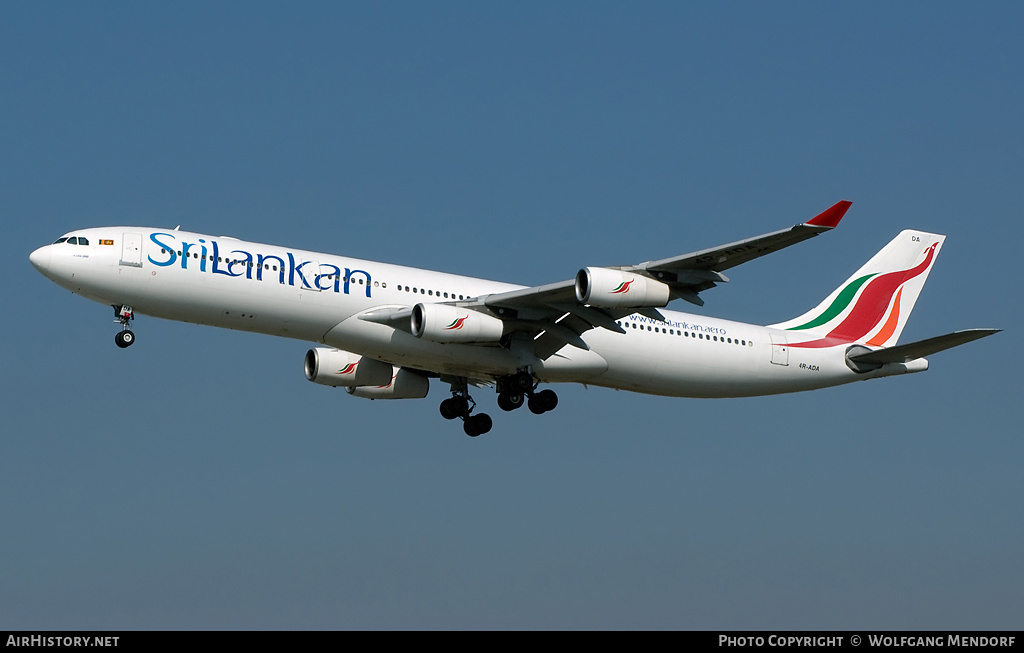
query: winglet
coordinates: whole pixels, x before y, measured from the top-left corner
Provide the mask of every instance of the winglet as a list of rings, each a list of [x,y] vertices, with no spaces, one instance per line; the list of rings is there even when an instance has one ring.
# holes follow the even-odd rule
[[[820,227],[831,228],[835,228],[853,203],[849,201],[840,201],[831,207],[804,224]]]

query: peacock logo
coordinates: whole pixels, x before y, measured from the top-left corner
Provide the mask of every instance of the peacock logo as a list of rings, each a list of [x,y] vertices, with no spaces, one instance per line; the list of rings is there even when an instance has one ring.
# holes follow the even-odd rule
[[[615,289],[610,294],[622,294],[628,292],[631,284],[636,280],[631,278],[631,280],[623,282]]]
[[[458,330],[463,328],[465,322],[468,318],[468,316],[464,316],[456,319],[450,324],[443,329],[446,330]]]
[[[337,372],[338,375],[350,374],[354,373],[358,363],[350,363],[345,367]]]
[[[904,284],[925,273],[932,264],[938,242],[925,249],[923,261],[912,268],[884,274],[874,273],[856,279],[843,288],[829,307],[820,315],[809,322],[789,329],[793,331],[807,330],[827,324],[842,315],[852,303],[852,308],[843,320],[828,332],[824,338],[800,343],[790,343],[794,347],[814,348],[831,346],[843,342],[860,342],[881,322],[883,327],[866,343],[877,346],[886,343],[895,332],[900,320],[901,304]],[[857,296],[858,290],[863,286],[864,290]]]

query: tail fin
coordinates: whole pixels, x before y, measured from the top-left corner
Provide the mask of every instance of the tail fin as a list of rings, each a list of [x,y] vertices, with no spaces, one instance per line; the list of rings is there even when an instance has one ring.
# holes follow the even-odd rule
[[[905,229],[814,309],[794,319],[770,326],[822,339],[803,344],[806,346],[827,346],[841,342],[858,342],[873,346],[891,346],[896,344],[946,236]]]

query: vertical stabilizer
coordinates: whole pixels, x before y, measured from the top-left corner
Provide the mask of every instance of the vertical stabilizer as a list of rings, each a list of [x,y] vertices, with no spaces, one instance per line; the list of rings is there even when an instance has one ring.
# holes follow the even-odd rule
[[[887,347],[896,344],[937,256],[945,237],[941,235],[905,229],[814,309],[794,319],[770,326],[808,336],[810,340],[805,346],[820,342],[820,347],[842,342],[858,342],[872,346]]]

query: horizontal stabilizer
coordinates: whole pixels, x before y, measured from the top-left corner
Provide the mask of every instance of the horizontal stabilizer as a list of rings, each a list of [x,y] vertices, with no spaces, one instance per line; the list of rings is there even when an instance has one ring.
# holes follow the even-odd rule
[[[1001,331],[1001,329],[990,329],[981,328],[960,331],[915,342],[852,355],[848,357],[852,362],[860,364],[873,364],[902,363],[921,358]]]

